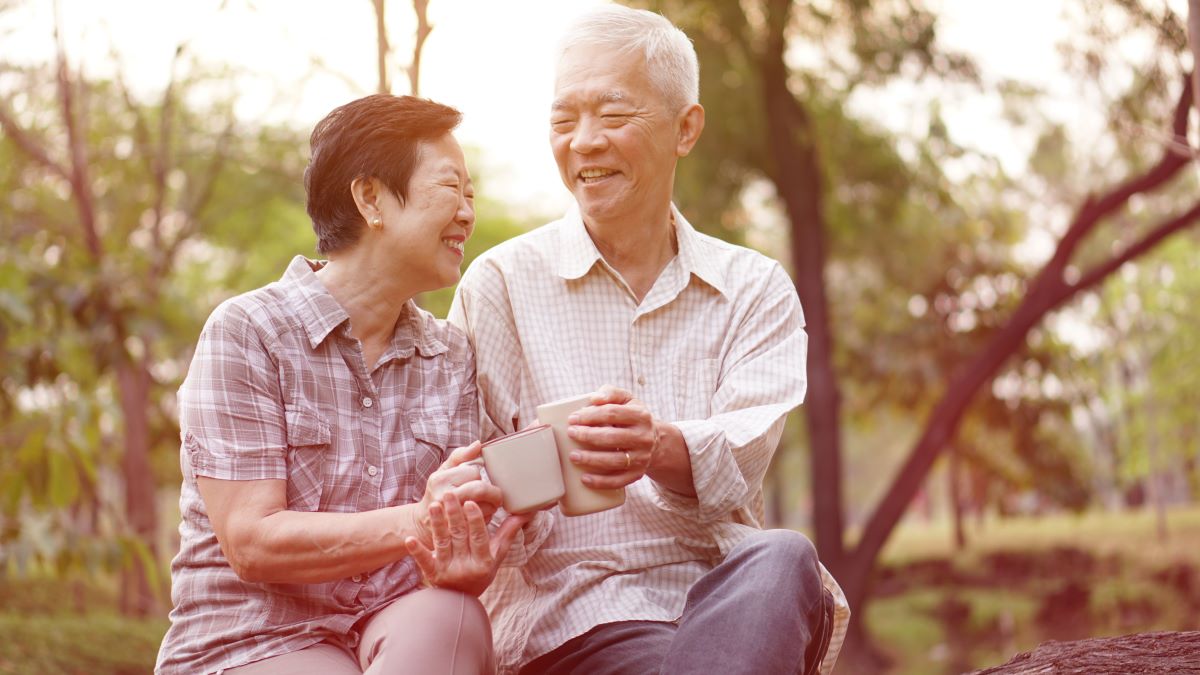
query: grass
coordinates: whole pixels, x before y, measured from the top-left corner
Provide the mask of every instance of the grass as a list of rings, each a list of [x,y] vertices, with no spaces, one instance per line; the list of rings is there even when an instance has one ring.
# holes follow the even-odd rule
[[[115,581],[104,578],[80,578],[57,579],[40,575],[0,581],[0,675],[92,675],[142,675],[152,671],[159,644],[168,626],[167,618],[135,619],[120,616],[116,611]]]
[[[1124,512],[1094,512],[1036,517],[988,518],[981,527],[974,527],[974,519],[968,521],[968,545],[964,552],[968,556],[1000,550],[1035,550],[1063,546],[1072,546],[1101,555],[1116,554],[1140,563],[1163,565],[1172,561],[1199,562],[1200,554],[1195,543],[1200,540],[1200,506],[1173,509],[1168,512],[1168,539],[1164,542],[1157,541],[1153,514],[1147,510]],[[950,521],[919,522],[911,520],[899,527],[884,549],[882,556],[887,565],[919,559],[956,557]]]

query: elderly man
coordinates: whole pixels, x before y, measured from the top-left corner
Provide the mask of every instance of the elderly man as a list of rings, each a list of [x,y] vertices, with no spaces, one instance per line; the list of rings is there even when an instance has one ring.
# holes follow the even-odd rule
[[[611,5],[579,19],[563,39],[551,116],[550,141],[563,181],[579,205],[562,219],[492,249],[474,262],[459,286],[450,319],[465,329],[476,351],[485,437],[512,432],[533,423],[538,404],[596,390],[599,394],[571,420],[570,434],[584,449],[571,456],[593,488],[626,488],[623,507],[571,518],[554,509],[528,524],[496,581],[482,599],[491,613],[501,671],[528,673],[809,673],[832,668],[849,617],[843,596],[804,535],[784,530],[762,531],[762,481],[789,411],[802,402],[806,387],[803,318],[795,291],[780,264],[762,255],[697,233],[671,204],[676,161],[690,152],[704,128],[695,52],[686,36],[658,14]]]

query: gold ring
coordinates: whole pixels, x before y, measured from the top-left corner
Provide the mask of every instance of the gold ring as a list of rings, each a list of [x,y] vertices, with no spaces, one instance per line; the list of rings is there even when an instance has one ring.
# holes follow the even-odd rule
[[[628,451],[624,451],[623,450],[626,462],[625,465],[625,469],[629,469],[631,466],[631,459],[630,455]]]

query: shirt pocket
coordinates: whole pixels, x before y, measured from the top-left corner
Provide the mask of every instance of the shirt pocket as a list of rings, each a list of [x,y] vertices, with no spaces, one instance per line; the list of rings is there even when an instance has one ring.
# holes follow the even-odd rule
[[[714,358],[703,358],[699,359],[686,359],[675,364],[674,378],[676,414],[676,420],[697,420],[706,419],[711,416],[711,403],[716,391],[719,373],[719,360]]]
[[[414,487],[417,494],[423,493],[425,484],[429,476],[440,466],[452,449],[448,447],[450,432],[450,416],[446,411],[435,410],[408,414],[408,421],[411,432],[415,440],[413,461]]]
[[[326,462],[332,438],[331,427],[323,415],[310,407],[298,405],[285,405],[285,417],[287,428],[287,467],[288,471],[287,492],[288,509],[298,511],[317,511],[321,505],[322,488],[326,469]]]

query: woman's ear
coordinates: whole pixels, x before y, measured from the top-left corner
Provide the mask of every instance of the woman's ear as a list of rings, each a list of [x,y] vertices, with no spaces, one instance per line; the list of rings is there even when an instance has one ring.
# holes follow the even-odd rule
[[[689,105],[681,110],[678,120],[677,157],[684,157],[688,155],[698,140],[703,130],[705,123],[705,113],[703,108],[699,103]]]
[[[375,177],[359,177],[352,181],[350,188],[353,199],[360,214],[368,226],[373,229],[382,228],[381,189],[381,183]]]

